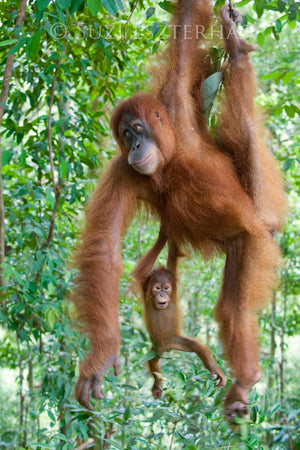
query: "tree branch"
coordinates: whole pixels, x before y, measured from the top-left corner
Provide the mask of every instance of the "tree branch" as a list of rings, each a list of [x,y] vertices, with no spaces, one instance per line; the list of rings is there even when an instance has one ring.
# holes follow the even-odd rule
[[[137,6],[139,0],[136,0],[134,4],[130,14],[124,26],[123,33],[123,37],[124,49],[125,47],[126,39],[127,29],[130,21]]]
[[[52,110],[54,102],[54,97],[57,81],[57,77],[59,69],[67,47],[68,40],[67,39],[61,56],[57,63],[53,80],[49,105],[49,109],[47,121],[47,133],[48,137],[49,157],[51,169],[51,174],[53,190],[55,195],[55,199],[56,199],[54,208],[52,213],[50,225],[46,242],[43,248],[48,248],[52,239],[54,230],[55,220],[58,208],[61,193],[59,189],[59,183],[56,183],[54,169],[53,154],[52,139],[51,126],[51,122]]]
[[[57,81],[57,77],[58,73],[63,57],[64,56],[67,44],[68,41],[66,41],[62,54],[61,58],[57,62],[54,76],[51,91],[51,93],[49,105],[49,109],[47,121],[48,146],[49,148],[49,157],[51,168],[52,185],[56,197],[59,194],[58,189],[58,185],[56,184],[54,171],[53,154],[52,140],[51,127],[51,122],[52,110],[54,102],[54,97]]]
[[[4,222],[5,218],[4,207],[3,181],[2,176],[2,155],[1,136],[0,132],[0,288],[5,285],[4,270],[5,244],[5,226]],[[0,128],[1,128],[5,105],[7,101],[9,90],[10,81],[12,73],[14,57],[15,57],[15,52],[14,54],[9,55],[7,59],[4,73],[3,80],[2,90],[0,96]],[[26,8],[26,0],[21,0],[16,21],[16,27],[21,25],[24,21],[25,14]],[[14,39],[16,36],[14,34]]]

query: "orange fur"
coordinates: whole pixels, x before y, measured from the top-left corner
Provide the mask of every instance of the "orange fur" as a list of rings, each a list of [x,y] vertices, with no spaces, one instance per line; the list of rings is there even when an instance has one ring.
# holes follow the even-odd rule
[[[79,271],[73,296],[79,317],[90,336],[91,349],[80,368],[80,376],[75,393],[80,403],[91,408],[89,396],[90,389],[95,399],[102,396],[99,386],[106,369],[112,365],[118,370],[119,335],[117,306],[119,277],[122,269],[120,252],[121,238],[140,200],[160,219],[164,231],[173,249],[192,247],[207,256],[215,251],[224,250],[227,255],[223,284],[215,316],[220,324],[220,335],[236,381],[226,399],[226,413],[229,419],[237,412],[243,414],[246,408],[248,391],[259,378],[260,371],[258,363],[257,322],[253,310],[266,302],[275,281],[279,255],[278,249],[271,236],[282,225],[285,203],[281,180],[272,157],[265,145],[261,127],[253,103],[254,85],[251,61],[247,53],[255,48],[241,39],[236,32],[228,34],[225,46],[229,54],[229,62],[225,71],[225,94],[216,138],[210,135],[204,123],[203,109],[197,92],[208,70],[203,51],[199,51],[196,27],[200,23],[208,27],[212,17],[212,8],[209,0],[179,0],[173,21],[179,28],[176,38],[170,38],[164,69],[154,94],[139,93],[119,105],[112,116],[111,127],[122,152],[111,164],[104,179],[100,182],[87,208],[85,229],[77,258]],[[141,175],[128,164],[128,151],[119,135],[119,123],[126,112],[141,119],[152,131],[159,156],[159,168],[152,175]],[[224,9],[221,21],[226,31],[235,26]],[[191,39],[185,39],[183,26],[191,26]],[[158,255],[162,244],[160,240],[152,254]],[[146,259],[144,267],[148,271],[149,263]],[[176,268],[176,257],[172,265]]]
[[[182,335],[180,327],[180,314],[177,296],[177,290],[175,277],[171,272],[163,267],[153,270],[144,282],[142,286],[143,290],[144,316],[146,327],[149,333],[153,345],[152,348],[158,355],[149,361],[148,365],[154,379],[152,390],[154,398],[159,398],[162,392],[159,359],[162,353],[174,349],[189,352],[195,352],[202,361],[204,365],[210,372],[211,376],[215,376],[218,383],[218,387],[224,386],[225,382],[224,374],[215,362],[208,349],[197,340]],[[153,288],[156,283],[170,283],[172,291],[169,297],[168,306],[163,309],[156,309]]]

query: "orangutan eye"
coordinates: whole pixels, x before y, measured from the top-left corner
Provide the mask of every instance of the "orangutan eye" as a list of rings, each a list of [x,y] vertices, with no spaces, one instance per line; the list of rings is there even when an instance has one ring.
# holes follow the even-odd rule
[[[158,292],[162,289],[161,288],[160,285],[155,285],[154,288],[155,291]]]
[[[122,133],[122,137],[126,139],[127,141],[130,137],[131,136],[129,131],[128,130],[124,130]]]
[[[132,123],[132,127],[137,133],[138,131],[138,133],[142,131],[142,126],[140,124],[136,123],[134,123],[133,125]]]

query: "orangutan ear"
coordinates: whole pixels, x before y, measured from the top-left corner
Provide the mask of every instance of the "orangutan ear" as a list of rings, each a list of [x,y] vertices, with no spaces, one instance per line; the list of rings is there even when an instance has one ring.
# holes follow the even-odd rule
[[[161,116],[158,110],[156,110],[154,111],[154,115],[159,121],[161,118]]]

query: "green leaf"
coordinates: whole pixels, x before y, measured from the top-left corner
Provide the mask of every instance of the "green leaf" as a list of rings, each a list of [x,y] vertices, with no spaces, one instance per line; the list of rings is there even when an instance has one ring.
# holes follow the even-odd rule
[[[8,56],[16,52],[27,43],[29,39],[27,38],[23,38],[22,40],[21,38],[19,42],[18,40],[18,42],[14,47],[10,49],[7,55]]]
[[[274,110],[274,114],[277,116],[280,116],[281,115],[283,111],[283,107],[280,105]]]
[[[51,329],[53,328],[56,322],[56,318],[58,317],[58,312],[55,308],[51,307],[50,307],[46,309],[45,316],[46,321],[49,325]],[[49,412],[48,413],[49,415]],[[54,420],[55,422],[55,419]]]
[[[290,10],[288,16],[288,20],[291,22],[295,20],[296,20],[297,16],[297,11],[295,10]]]
[[[276,28],[278,33],[280,33],[282,30],[282,23],[280,19],[277,19],[276,22]]]
[[[68,438],[63,434],[59,432],[55,434],[54,437],[55,439],[59,439],[65,442],[69,441],[68,440]]]
[[[160,29],[160,25],[159,22],[155,22],[152,27],[153,38],[154,37],[156,36],[154,35],[157,35]]]
[[[272,32],[276,40],[279,41],[280,38],[276,28],[273,26],[272,28]]]
[[[255,0],[255,1],[256,12],[258,17],[259,19],[262,15],[265,7],[265,0]]]
[[[289,28],[293,30],[294,28],[295,30],[296,24],[296,20],[291,20],[293,21],[289,21],[288,24]]]
[[[241,438],[244,442],[245,441],[248,439],[248,427],[246,423],[242,423],[240,426],[240,430]]]
[[[56,421],[55,417],[51,410],[49,408],[47,412],[49,417],[54,423]]]
[[[37,291],[37,287],[36,283],[35,283],[32,281],[30,281],[29,284],[29,289],[31,292],[36,293]]]
[[[285,160],[282,168],[283,171],[286,172],[290,169],[293,163],[293,160],[289,158]],[[273,412],[272,410],[271,412]]]
[[[276,403],[276,404],[272,406],[269,410],[270,413],[273,413],[280,409],[281,405],[280,403]]]
[[[216,72],[210,76],[204,81],[202,90],[203,106],[206,118],[207,117],[208,118],[216,97],[219,86],[222,80],[222,72]]]
[[[40,40],[42,32],[41,28],[40,30],[36,31],[29,41],[28,43],[27,50],[27,55],[29,59],[34,60],[37,58],[40,45]]]
[[[163,1],[158,3],[159,6],[164,10],[172,14],[174,12],[175,8],[174,4],[170,1],[166,0]]]
[[[260,32],[259,34],[258,32],[257,39],[257,43],[261,48],[263,45],[265,40],[265,36],[264,33]]]
[[[277,8],[279,12],[284,12],[285,10],[286,3],[282,0],[278,0],[277,3]]]
[[[251,420],[254,422],[252,423],[256,423],[257,419],[258,416],[256,407],[252,407],[250,410],[250,414]]]
[[[125,12],[125,10],[122,0],[115,0],[116,5],[119,11],[123,13]]]
[[[110,14],[115,15],[117,14],[118,10],[118,9],[114,0],[101,0],[101,2],[103,6]]]
[[[37,8],[40,12],[41,11],[45,10],[48,5],[50,2],[50,0],[37,0],[36,3]]]
[[[223,6],[225,4],[225,0],[216,0],[214,7],[215,9],[219,10],[219,8]]]
[[[53,190],[51,188],[47,187],[46,190],[46,198],[50,205],[51,205],[52,209],[54,208],[55,204],[55,196]]]
[[[148,19],[154,15],[155,13],[155,9],[154,7],[150,7],[146,12],[146,18]]]
[[[178,372],[178,376],[181,380],[181,381],[185,383],[186,382],[186,378],[184,374],[182,372]]]
[[[264,32],[265,36],[267,36],[271,34],[272,32],[273,27],[271,26],[270,26],[266,28]]]
[[[70,7],[71,3],[71,0],[56,0],[56,4],[58,5],[60,9],[65,10]]]
[[[69,11],[71,15],[75,13],[80,7],[84,1],[85,0],[72,0],[71,5],[69,9]]]
[[[5,150],[4,152],[3,150],[2,157],[2,166],[4,166],[9,163],[11,156],[11,151],[9,150]]]
[[[0,47],[2,47],[13,44],[19,41],[16,39],[8,39],[10,40],[5,40],[0,42]]]
[[[211,75],[206,79],[205,80],[203,84],[202,94],[203,98],[207,98],[209,97],[217,91],[222,80],[222,72],[218,71],[220,72],[216,72]]]
[[[59,173],[61,178],[63,179],[67,178],[68,170],[68,165],[66,161],[65,160],[61,160],[60,164],[59,165]]]
[[[122,388],[124,388],[128,389],[132,391],[134,391],[138,390],[138,388],[134,386],[127,384],[122,384],[122,386],[121,384]]]
[[[12,271],[14,272],[14,277],[19,285],[22,286],[24,285],[24,282],[22,277],[18,271],[16,270]],[[21,304],[20,306],[22,306]]]
[[[97,15],[97,14],[101,9],[101,5],[100,0],[87,0],[87,4],[88,8],[93,16]]]
[[[234,4],[236,8],[237,7],[243,6],[245,5],[249,3],[250,3],[251,0],[241,0],[241,1]],[[224,1],[223,3],[225,4],[225,0]]]
[[[0,103],[0,104],[4,109],[9,110],[9,108],[5,103],[1,102]]]
[[[45,260],[45,256],[42,251],[38,250],[37,253],[37,257],[35,267],[35,271],[38,272],[41,270],[44,264]]]
[[[124,420],[127,421],[129,419],[130,415],[130,406],[128,406],[125,408],[124,415]]]
[[[293,118],[295,117],[295,111],[293,107],[289,105],[285,105],[284,107],[285,111],[288,116],[288,117]]]
[[[295,112],[300,116],[300,108],[297,106],[293,104],[294,105],[291,105]]]
[[[256,24],[256,20],[251,16],[252,15],[246,14],[242,20],[243,28],[247,26],[249,24],[247,23],[252,24]]]
[[[284,77],[283,79],[283,83],[286,84],[287,84],[292,80],[294,75],[293,72],[287,72]]]
[[[53,446],[48,444],[44,444],[39,442],[35,443],[32,443],[31,446],[33,447],[37,447],[37,448],[41,447],[41,448],[53,450]]]
[[[268,74],[262,76],[261,79],[264,80],[275,79],[275,80],[279,79],[282,75],[282,73],[280,72],[272,72]]]
[[[139,360],[137,364],[141,364],[150,360],[156,357],[157,355],[157,353],[153,350],[149,351],[141,360]]]

